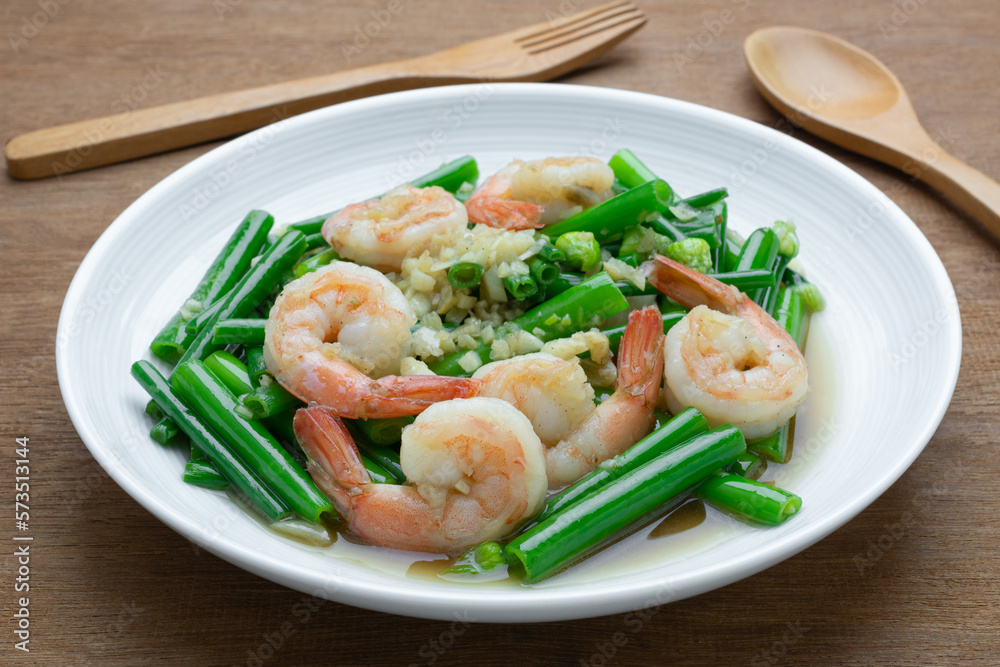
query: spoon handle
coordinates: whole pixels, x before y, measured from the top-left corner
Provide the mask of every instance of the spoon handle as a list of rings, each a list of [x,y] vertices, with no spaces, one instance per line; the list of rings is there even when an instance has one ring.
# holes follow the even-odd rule
[[[1000,238],[1000,184],[983,173],[946,152],[930,139],[930,144],[922,151],[909,153],[912,163],[904,167],[904,171],[938,189],[955,201],[988,229],[995,237]]]

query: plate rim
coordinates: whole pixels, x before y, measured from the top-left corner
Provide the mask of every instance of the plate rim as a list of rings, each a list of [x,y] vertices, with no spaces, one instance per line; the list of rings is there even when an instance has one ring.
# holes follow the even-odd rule
[[[584,85],[540,83],[491,83],[501,95],[523,96],[528,103],[532,95],[593,96],[620,104],[637,103],[660,106],[659,111],[691,113],[735,127],[740,133],[767,139],[839,173],[861,192],[880,199],[899,228],[920,251],[921,267],[933,270],[932,282],[940,289],[948,315],[943,329],[954,342],[946,367],[947,391],[941,392],[915,444],[857,498],[798,532],[791,546],[775,541],[756,549],[721,577],[708,566],[665,578],[650,571],[644,581],[622,586],[612,581],[596,592],[583,586],[568,588],[519,588],[516,599],[509,589],[443,588],[430,599],[420,588],[400,590],[370,580],[358,583],[344,577],[333,591],[308,586],[316,573],[295,563],[281,563],[284,571],[274,572],[272,559],[247,550],[244,544],[220,535],[202,541],[195,526],[112,463],[110,454],[99,446],[99,433],[92,433],[79,406],[68,393],[70,371],[62,343],[73,312],[105,248],[128,229],[148,201],[209,164],[222,163],[247,140],[269,131],[334,122],[338,116],[360,113],[371,107],[455,97],[475,91],[481,84],[466,84],[397,92],[334,105],[289,118],[234,139],[203,154],[169,174],[137,198],[101,234],[78,267],[64,298],[56,332],[56,363],[59,386],[70,419],[90,453],[110,477],[137,502],[172,529],[204,549],[248,571],[291,588],[333,600],[380,611],[452,621],[455,608],[483,611],[485,621],[515,622],[577,619],[635,610],[634,602],[652,596],[659,604],[697,595],[752,575],[801,552],[865,510],[905,472],[930,441],[944,417],[955,390],[961,363],[962,337],[960,314],[954,288],[942,261],[917,225],[888,197],[850,167],[798,139],[744,117],[694,103],[648,93]],[[683,587],[682,595],[659,599],[659,591]]]

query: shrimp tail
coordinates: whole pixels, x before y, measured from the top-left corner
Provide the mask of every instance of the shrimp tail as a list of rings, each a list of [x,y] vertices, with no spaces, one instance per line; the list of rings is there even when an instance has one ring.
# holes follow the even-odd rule
[[[371,382],[372,391],[358,404],[354,414],[342,416],[354,418],[388,418],[417,415],[434,403],[460,398],[469,398],[477,396],[483,383],[478,379],[426,375],[422,376],[387,376]]]
[[[545,226],[540,221],[544,208],[532,203],[495,197],[482,196],[470,198],[466,205],[469,220],[477,224],[481,224],[491,227],[513,230],[537,229]]]
[[[546,468],[550,488],[554,489],[575,481],[594,469],[599,463],[626,450],[648,434],[653,426],[655,406],[658,400],[663,369],[663,327],[661,315],[654,305],[632,313],[620,344],[617,363],[618,375],[614,393],[597,407],[572,435],[546,451]]]
[[[619,347],[618,372],[616,383],[616,391],[622,391],[634,396],[644,396],[647,406],[655,405],[658,399],[663,368],[663,326],[660,311],[654,306],[649,306],[641,310],[630,313],[628,323]]]
[[[661,292],[688,308],[704,305],[714,310],[734,314],[737,308],[745,298],[736,287],[726,285],[708,276],[664,256],[656,254],[649,278],[650,283]]]
[[[341,419],[323,407],[300,408],[296,413],[293,422],[293,427],[296,438],[308,458],[308,472],[325,495],[333,501],[337,509],[343,516],[348,517],[351,510],[351,497],[356,494],[356,489],[372,482],[355,443]]]

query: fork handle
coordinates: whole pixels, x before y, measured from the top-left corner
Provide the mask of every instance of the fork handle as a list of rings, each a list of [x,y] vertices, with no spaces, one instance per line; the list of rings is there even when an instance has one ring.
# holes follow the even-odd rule
[[[443,72],[428,59],[415,58],[410,60],[378,64],[330,74],[219,94],[57,126],[16,136],[7,145],[5,151],[9,175],[21,179],[36,179],[125,161],[247,132],[287,117],[337,103],[390,92],[441,85],[470,82],[476,79]]]

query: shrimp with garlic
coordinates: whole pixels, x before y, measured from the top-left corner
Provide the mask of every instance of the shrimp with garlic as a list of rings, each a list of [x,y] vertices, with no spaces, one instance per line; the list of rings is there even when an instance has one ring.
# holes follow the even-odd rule
[[[410,340],[410,329],[416,321],[415,314],[402,292],[377,270],[345,262],[334,262],[287,284],[271,310],[265,329],[264,357],[268,369],[283,387],[305,402],[330,408],[339,416],[353,418],[386,418],[418,414],[433,402],[477,395],[479,380],[433,376],[396,376]]]
[[[564,157],[524,162],[516,160],[493,175],[470,196],[466,203],[469,219],[474,223],[510,229],[540,228],[559,221],[611,198],[614,174],[610,167],[596,158],[580,157]]]
[[[654,306],[630,313],[629,322],[620,345],[617,363],[618,373],[614,393],[599,405],[594,404],[594,393],[577,358],[565,360],[546,354],[527,355],[485,365],[473,375],[484,382],[479,395],[501,398],[526,415],[545,446],[545,464],[550,488],[558,488],[575,481],[594,469],[599,463],[624,451],[649,433],[654,421],[654,412],[659,394],[663,368],[662,321],[659,311]]]
[[[666,400],[671,413],[692,406],[700,410],[712,426],[730,422],[742,431],[747,439],[762,438],[787,423],[806,396],[808,385],[806,362],[795,341],[769,314],[743,293],[712,278],[662,256],[656,256],[649,281],[662,292],[692,310],[668,332],[664,344],[664,371]]]
[[[309,459],[308,469],[316,484],[334,503],[351,532],[370,544],[397,549],[443,553],[458,553],[481,542],[506,536],[544,505],[547,485],[541,444],[526,417],[504,401],[488,398],[456,399],[432,405],[403,431],[400,453],[401,466],[406,477],[406,485],[373,483],[343,422],[322,408],[299,409],[293,422],[296,435]]]
[[[387,192],[382,198],[350,205],[328,219],[322,226],[321,235],[343,257],[383,271],[400,272],[403,260],[411,251],[418,255],[421,249],[427,246],[436,235],[459,229],[464,229],[468,222],[465,206],[444,189],[436,186],[421,189],[405,184]]]

